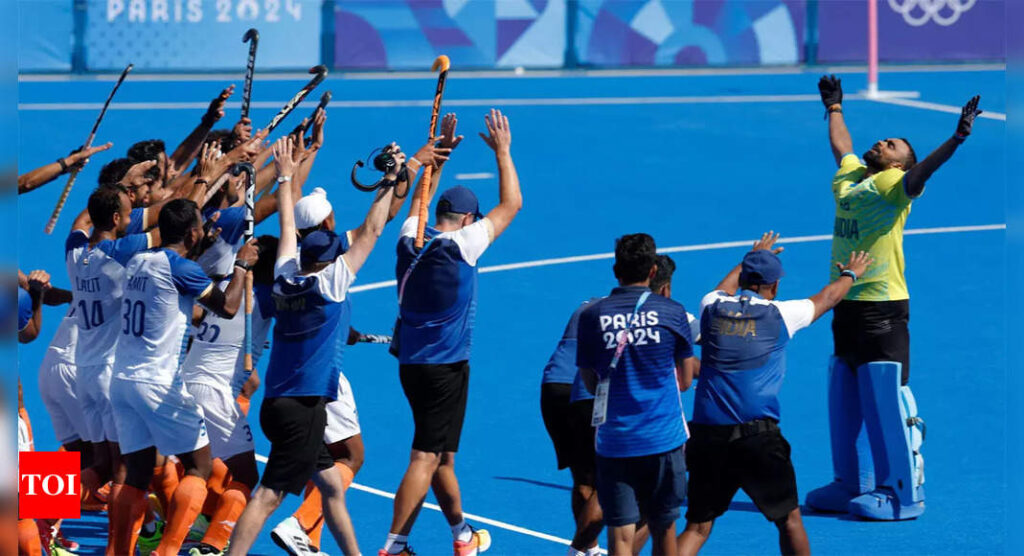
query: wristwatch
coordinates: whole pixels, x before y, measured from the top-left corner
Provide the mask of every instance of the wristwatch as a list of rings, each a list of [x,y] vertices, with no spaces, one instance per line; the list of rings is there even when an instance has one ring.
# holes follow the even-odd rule
[[[851,271],[853,270],[845,269],[847,270],[843,270],[840,274],[840,277],[845,276],[846,276],[850,277],[853,282],[856,282],[858,278],[855,272]]]
[[[291,176],[279,176],[276,181],[280,184],[290,182],[292,178]]]
[[[251,270],[251,266],[243,260],[237,258],[234,262],[234,266],[241,268],[247,271]]]

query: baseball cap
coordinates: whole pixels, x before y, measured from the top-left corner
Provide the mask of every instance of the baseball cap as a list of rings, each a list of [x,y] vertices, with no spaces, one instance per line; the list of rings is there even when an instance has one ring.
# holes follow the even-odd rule
[[[333,210],[331,203],[326,199],[327,193],[323,188],[317,187],[309,194],[303,197],[296,202],[294,209],[296,229],[301,230],[318,226],[322,223]]]
[[[315,263],[332,261],[344,253],[343,247],[339,237],[334,232],[323,230],[318,230],[311,233],[302,239],[300,249],[300,262],[303,267]]]
[[[750,285],[760,285],[771,284],[777,281],[784,275],[781,261],[775,253],[767,250],[760,249],[755,251],[748,252],[744,257],[741,266],[740,283]]]
[[[438,202],[437,211],[441,213],[448,212],[464,214],[471,213],[478,219],[484,218],[479,209],[479,204],[476,196],[471,189],[461,186],[455,186],[443,192]]]

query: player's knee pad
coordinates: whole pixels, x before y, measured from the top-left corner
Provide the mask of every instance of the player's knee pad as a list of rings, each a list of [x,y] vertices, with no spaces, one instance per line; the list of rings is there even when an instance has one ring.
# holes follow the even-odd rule
[[[909,388],[901,385],[901,363],[884,361],[867,363],[857,369],[862,408],[873,457],[877,485],[891,488],[903,506],[922,501],[924,497],[923,486],[924,478],[921,448],[924,438],[924,422],[917,414],[916,402]]]
[[[830,368],[828,385],[830,434],[835,479],[856,494],[872,491],[874,487],[874,478],[871,452],[863,417],[857,375],[841,358],[833,356],[830,360]]]

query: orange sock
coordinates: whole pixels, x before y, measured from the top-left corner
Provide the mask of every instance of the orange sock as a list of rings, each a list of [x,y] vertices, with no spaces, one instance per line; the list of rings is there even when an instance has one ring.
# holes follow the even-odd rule
[[[115,484],[112,489],[112,495],[110,504],[111,512],[110,518],[111,526],[111,531],[106,552],[107,556],[134,554],[139,532],[148,505],[146,491],[138,489],[130,485],[123,485]]]
[[[166,516],[175,491],[179,484],[179,478],[174,464],[168,460],[161,466],[154,467],[153,476],[151,482],[151,490],[156,496],[161,505],[164,515]]]
[[[250,399],[241,394],[240,393],[236,399],[236,402],[239,406],[243,414],[243,415],[247,416],[249,412],[250,406]]]
[[[159,556],[173,556],[178,554],[190,528],[200,513],[207,494],[206,481],[196,476],[187,475],[180,481],[172,499],[164,532],[161,542],[155,553]]]
[[[19,556],[42,556],[42,544],[40,540],[40,532],[34,520],[30,519],[22,519],[17,522],[18,540],[18,552]]]
[[[201,542],[212,546],[220,550],[224,549],[238,519],[246,507],[250,494],[250,489],[244,484],[232,481],[226,490],[221,494],[219,504],[214,512],[209,526]]]
[[[222,460],[218,458],[213,460],[212,472],[207,482],[207,497],[203,507],[201,513],[208,516],[212,516],[220,502],[220,497],[227,488],[231,481],[231,475],[229,470]]]
[[[323,526],[322,497],[318,489],[314,486],[311,491],[307,488],[307,498],[300,507],[300,512],[308,503],[310,507],[306,509],[304,518],[308,520],[315,512],[315,519],[307,522],[311,525],[306,526],[300,518],[296,515],[305,530],[313,546],[319,549]],[[343,485],[343,490],[347,490],[353,481],[354,477],[354,472],[346,465],[340,462],[335,462],[334,466],[337,468],[342,477]]]

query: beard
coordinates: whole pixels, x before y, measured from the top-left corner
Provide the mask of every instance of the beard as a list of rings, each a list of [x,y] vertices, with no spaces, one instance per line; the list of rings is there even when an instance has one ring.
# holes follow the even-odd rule
[[[862,157],[868,168],[877,171],[884,170],[885,165],[880,154],[872,149],[865,152]]]

